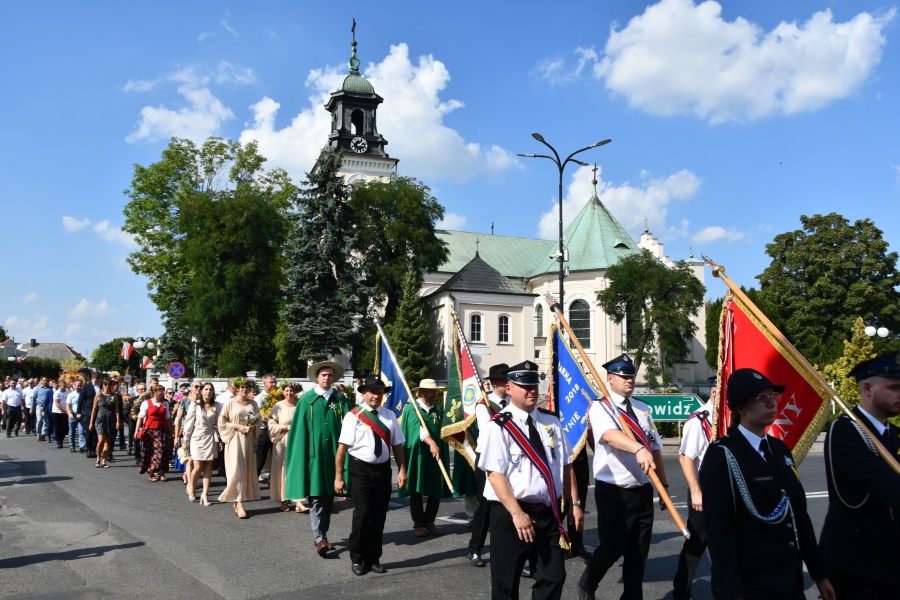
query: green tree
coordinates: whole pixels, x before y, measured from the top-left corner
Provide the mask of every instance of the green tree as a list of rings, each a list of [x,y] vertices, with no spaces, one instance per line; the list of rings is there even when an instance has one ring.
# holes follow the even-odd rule
[[[350,207],[356,214],[356,250],[361,259],[361,268],[367,287],[373,291],[372,299],[375,304],[384,304],[385,322],[392,320],[401,300],[405,275],[410,264],[420,271],[434,271],[448,258],[446,244],[435,234],[435,223],[444,217],[444,208],[431,194],[429,188],[417,180],[407,177],[393,177],[388,181],[373,181],[354,187],[349,202]]]
[[[407,270],[403,284],[403,295],[395,317],[385,330],[398,361],[411,387],[417,385],[420,380],[429,376],[433,362],[433,345],[430,338],[429,328],[419,291],[421,284],[421,274],[412,264]]]
[[[274,340],[275,352],[275,367],[273,372],[277,373],[282,377],[301,377],[306,373],[307,365],[306,361],[299,358],[301,350],[298,344],[289,340],[287,336],[287,324],[280,318],[276,325],[276,331]]]
[[[353,338],[352,352],[351,357],[351,366],[356,376],[364,378],[366,374],[374,372],[377,351],[376,344],[376,339],[377,329],[372,318],[365,318],[358,326]]]
[[[851,407],[858,405],[861,398],[856,379],[849,376],[850,371],[859,363],[875,356],[873,340],[864,333],[865,325],[862,318],[858,316],[851,329],[851,339],[843,341],[844,349],[843,354],[833,362],[827,365],[821,370],[822,374],[833,386],[838,395]]]
[[[90,365],[94,368],[107,372],[115,370],[122,372],[127,368],[132,372],[136,372],[140,369],[141,359],[140,350],[133,351],[128,361],[124,360],[121,354],[124,342],[132,343],[134,338],[128,338],[120,337],[101,344],[95,348],[91,354]],[[151,354],[155,354],[155,349]]]
[[[811,362],[822,364],[833,362],[841,354],[843,337],[857,318],[874,315],[887,320],[895,319],[900,311],[900,294],[895,287],[900,283],[896,267],[898,256],[896,252],[890,252],[881,232],[869,218],[851,223],[840,215],[833,213],[826,215],[801,216],[802,229],[780,234],[765,248],[772,261],[759,278],[762,295],[773,310],[769,317]]]
[[[286,266],[282,316],[287,326],[287,339],[300,347],[300,358],[312,362],[338,354],[342,348],[348,348],[353,336],[353,317],[364,311],[361,298],[369,298],[368,290],[361,284],[358,269],[352,260],[352,250],[356,244],[354,233],[356,224],[353,212],[348,205],[349,188],[338,173],[343,156],[329,148],[324,149],[314,168],[308,175],[296,204],[297,211],[292,216],[292,234],[287,244],[285,256]]]
[[[0,325],[0,341],[4,341],[8,339],[8,335],[4,327]]]
[[[625,257],[607,269],[608,287],[597,294],[598,305],[616,322],[620,323],[632,312],[639,309],[641,329],[637,342],[628,344],[635,351],[634,361],[637,368],[647,360],[647,383],[655,388],[660,378],[667,384],[673,364],[688,359],[692,339],[698,328],[692,319],[702,305],[706,287],[693,275],[689,264],[680,260],[670,269],[645,249],[640,253]]]
[[[721,314],[724,304],[724,297],[715,300],[706,302],[706,312],[705,335],[706,349],[705,358],[708,365],[711,369],[717,370],[720,345]]]

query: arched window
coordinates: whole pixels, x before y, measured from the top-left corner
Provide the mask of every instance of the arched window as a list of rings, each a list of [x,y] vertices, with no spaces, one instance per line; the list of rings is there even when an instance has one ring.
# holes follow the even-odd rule
[[[509,316],[505,315],[501,315],[498,319],[498,344],[510,344]]]
[[[571,303],[569,310],[569,325],[584,349],[590,348],[591,333],[590,310],[588,303],[584,300],[578,299]]]
[[[535,308],[534,316],[535,324],[535,337],[544,337],[544,312],[543,305],[539,304]]]
[[[351,133],[355,135],[362,135],[365,133],[364,122],[364,115],[362,111],[356,108],[351,114]]]
[[[472,342],[483,342],[482,319],[481,314],[471,314],[470,318],[469,341]]]

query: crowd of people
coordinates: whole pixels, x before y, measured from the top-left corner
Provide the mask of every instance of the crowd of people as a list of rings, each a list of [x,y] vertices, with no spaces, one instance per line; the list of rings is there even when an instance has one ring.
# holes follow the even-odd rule
[[[309,512],[313,551],[323,558],[336,547],[327,539],[335,497],[350,495],[354,506],[348,549],[354,575],[387,572],[381,561],[385,519],[393,486],[392,455],[397,468],[398,495],[409,498],[413,535],[442,535],[435,521],[442,499],[452,496],[447,470],[451,450],[440,434],[444,416],[434,379],[421,380],[399,420],[382,399],[392,388],[373,374],[358,382],[353,401],[334,385],[344,372],[339,364],[326,361],[309,365],[310,389],[265,375],[260,390],[247,378],[234,378],[218,397],[212,383],[197,380],[175,391],[153,382],[126,388],[120,380],[93,373],[90,382],[4,380],[0,403],[7,438],[24,433],[62,448],[68,436],[70,451],[88,454],[97,468],[109,468],[116,447],[130,454],[151,483],[165,481],[172,468],[181,471],[188,500],[208,506],[212,471],[224,472],[226,484],[217,501],[232,503],[237,519],[249,516],[245,503],[260,500],[261,473],[268,465],[270,498],[286,511]],[[755,369],[738,369],[729,375],[726,401],[732,416],[727,436],[711,442],[712,400],[688,418],[678,459],[689,488],[689,531],[673,582],[673,598],[689,598],[699,558],[708,548],[712,567],[712,588],[715,598],[804,598],[803,563],[824,599],[891,597],[896,591],[890,567],[900,529],[900,477],[877,451],[900,455],[900,430],[887,420],[900,414],[900,353],[887,353],[859,363],[852,371],[863,399],[857,408],[833,421],[824,444],[830,505],[819,543],[807,513],[805,494],[789,448],[765,431],[773,423],[784,388]],[[453,492],[467,498],[474,514],[467,558],[472,566],[485,567],[481,552],[490,531],[492,599],[517,598],[521,576],[534,578],[533,599],[560,599],[566,577],[563,546],[587,559],[576,587],[579,600],[592,600],[608,568],[623,558],[624,598],[641,598],[654,516],[650,471],[668,488],[659,438],[648,406],[633,396],[636,369],[627,354],[606,363],[609,397],[592,402],[587,417],[593,462],[574,460],[558,417],[537,407],[539,374],[534,362],[492,366],[489,373],[492,392],[477,408],[476,468],[454,456]],[[591,553],[581,543],[589,471],[593,471],[599,546]]]

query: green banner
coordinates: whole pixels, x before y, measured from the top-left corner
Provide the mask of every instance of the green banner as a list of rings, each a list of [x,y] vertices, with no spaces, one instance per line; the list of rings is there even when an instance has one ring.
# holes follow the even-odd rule
[[[634,395],[634,397],[648,404],[653,420],[658,422],[673,421],[685,421],[694,412],[702,407],[704,403],[698,396],[691,394],[685,395],[663,394],[649,394],[647,395]]]

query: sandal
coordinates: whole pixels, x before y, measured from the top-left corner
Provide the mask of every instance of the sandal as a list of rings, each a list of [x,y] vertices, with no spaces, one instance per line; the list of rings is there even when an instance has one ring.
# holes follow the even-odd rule
[[[288,500],[282,500],[281,503],[280,510],[283,512],[288,512],[290,509],[290,504]]]
[[[104,462],[101,466],[106,469],[110,468],[111,467],[107,464],[105,463]]]
[[[300,513],[308,513],[310,509],[304,505],[300,502],[297,502],[295,508],[295,512]]]
[[[200,499],[201,505],[206,507],[211,506],[211,504],[208,500],[206,496],[201,496]]]
[[[159,479],[160,482],[166,482],[167,480],[167,479],[164,474],[160,474]]]
[[[96,468],[100,468],[101,466],[99,459],[95,464],[94,467]]]
[[[154,482],[158,481],[158,479],[152,472],[149,476],[148,481],[150,482]]]

